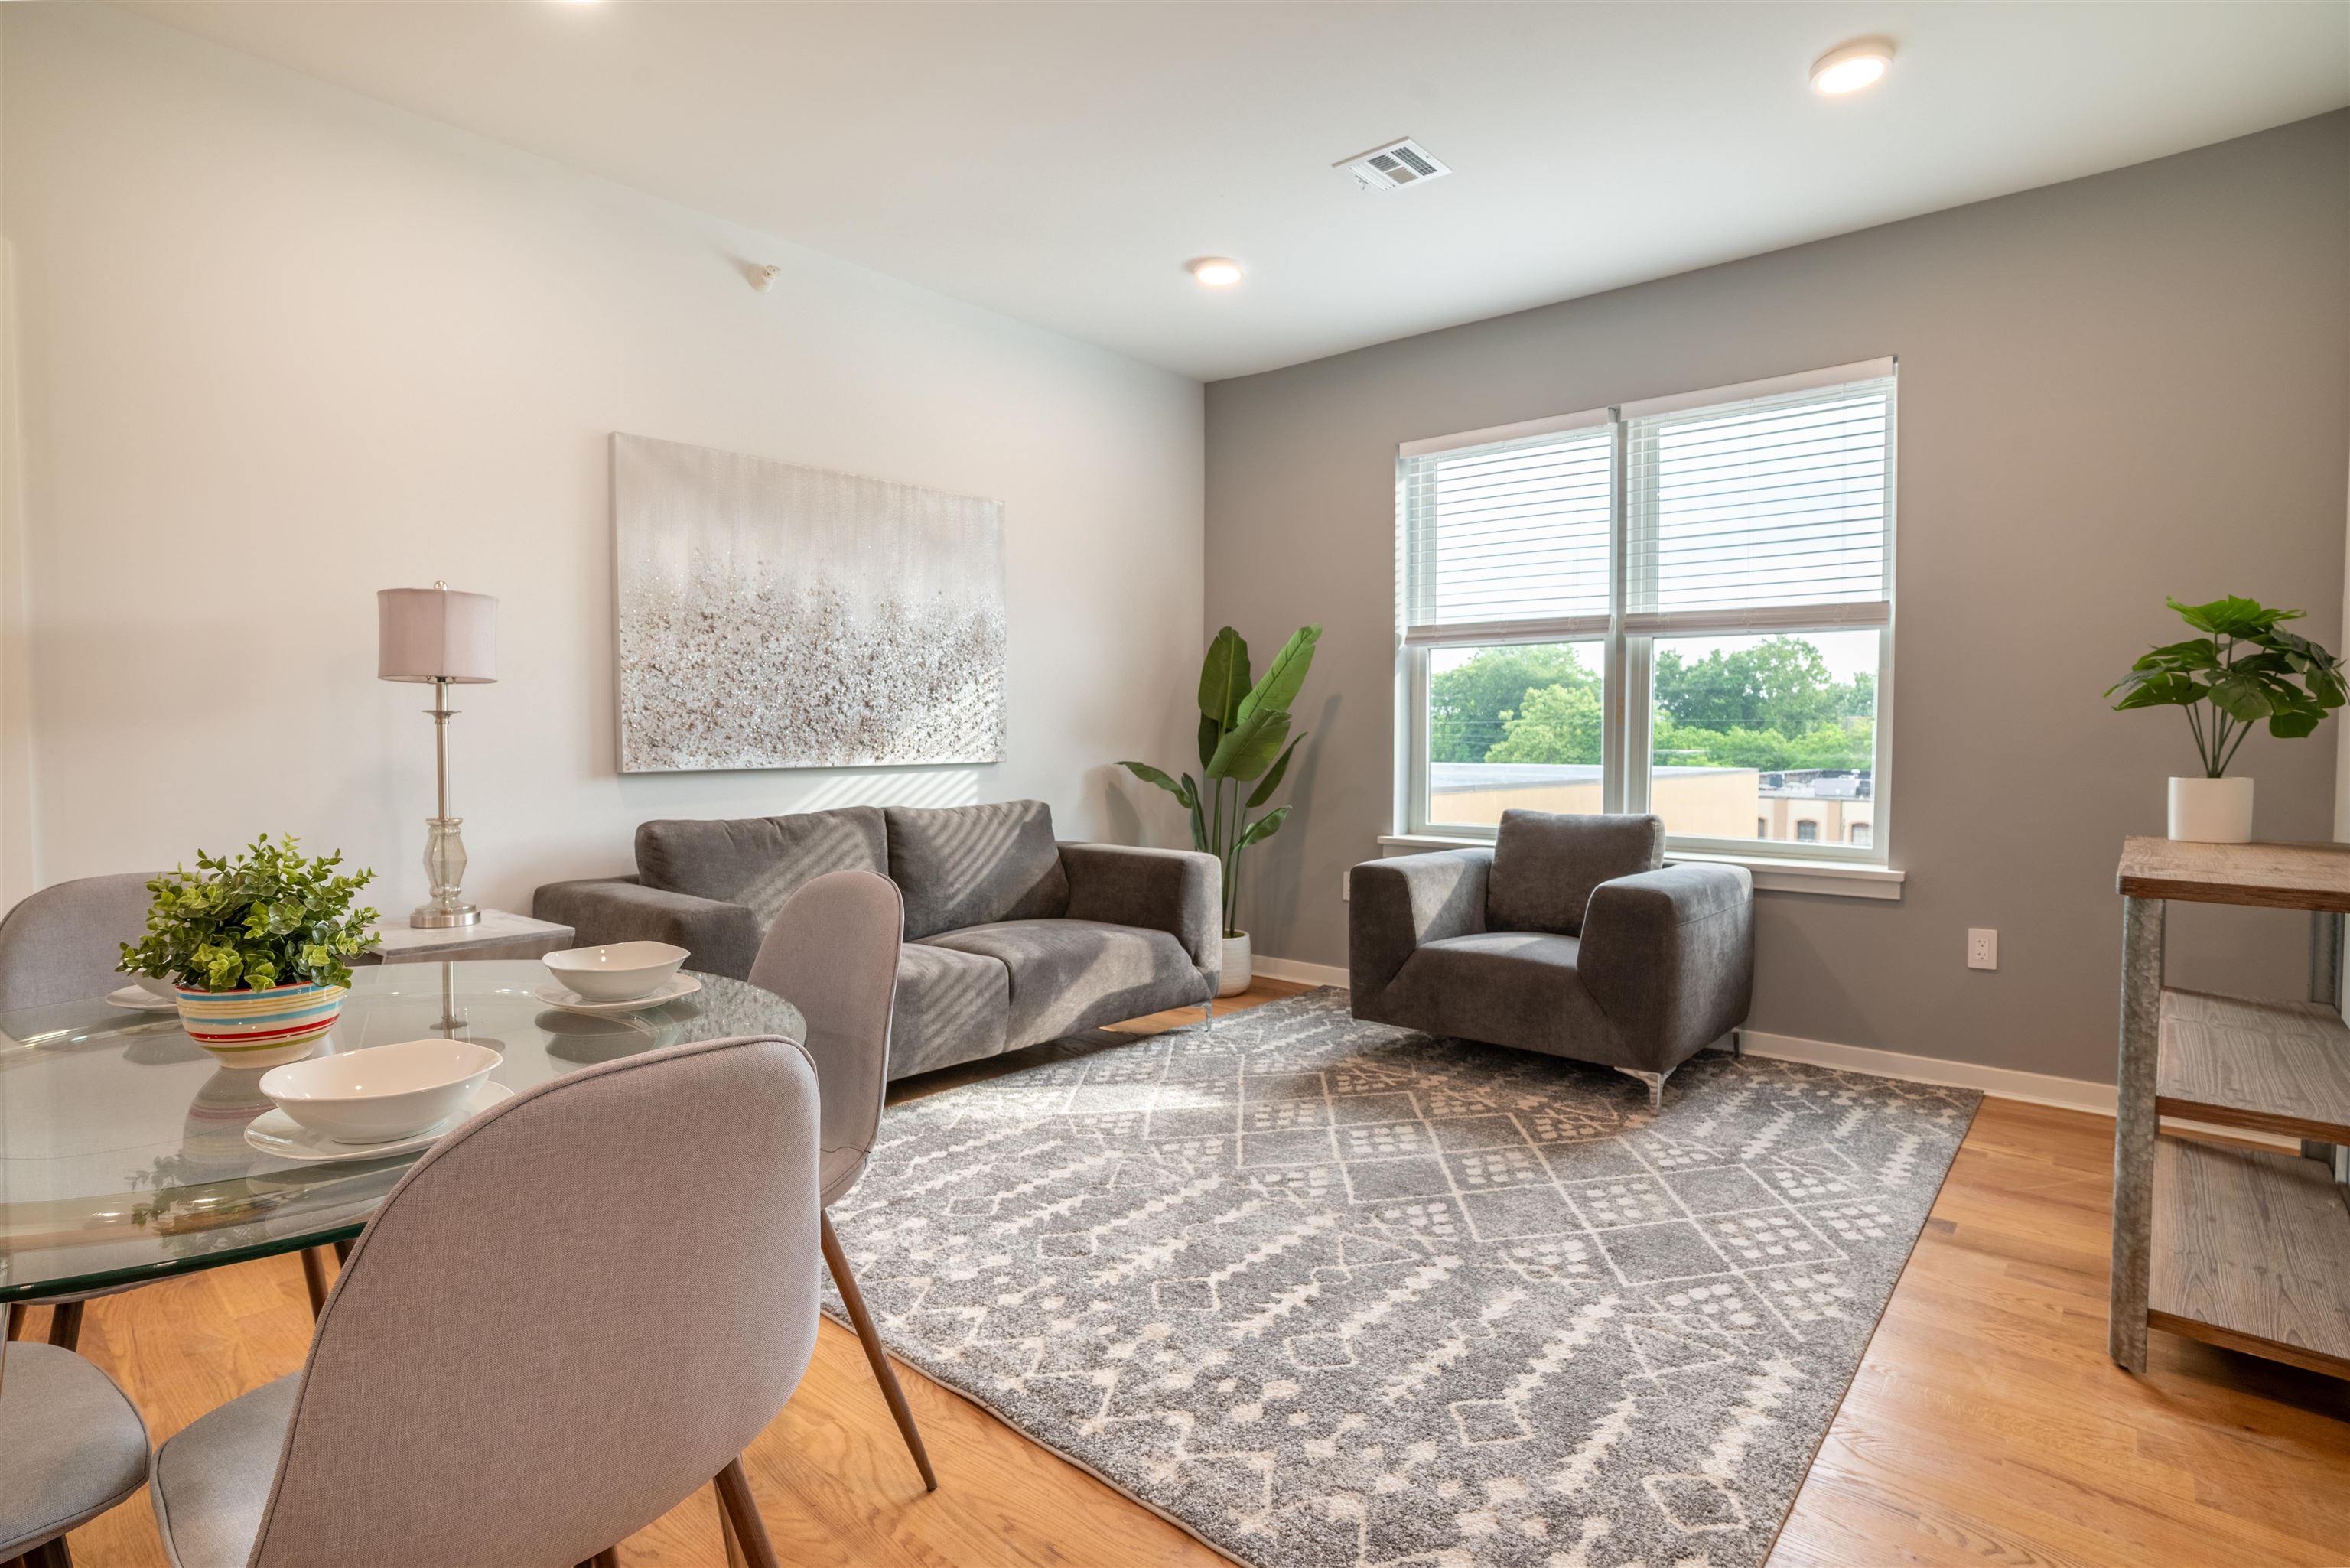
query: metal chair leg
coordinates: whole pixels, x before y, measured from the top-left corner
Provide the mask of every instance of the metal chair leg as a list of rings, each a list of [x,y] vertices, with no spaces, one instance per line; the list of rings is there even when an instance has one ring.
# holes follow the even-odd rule
[[[781,1568],[755,1504],[739,1458],[730,1461],[714,1480],[722,1508],[747,1558],[747,1568]]]
[[[315,1320],[322,1312],[328,1288],[321,1249],[310,1248],[301,1251],[300,1259],[311,1311]]]
[[[83,1302],[68,1302],[54,1305],[48,1344],[68,1350],[77,1350],[85,1308]]]
[[[855,1277],[827,1214],[820,1212],[820,1233],[823,1253],[892,1415],[928,1490],[937,1490],[938,1482],[915,1421],[889,1361],[887,1350],[866,1306]]]
[[[1644,1083],[1648,1087],[1651,1114],[1660,1112],[1663,1086],[1670,1073],[1656,1073],[1617,1066],[1616,1070]]]

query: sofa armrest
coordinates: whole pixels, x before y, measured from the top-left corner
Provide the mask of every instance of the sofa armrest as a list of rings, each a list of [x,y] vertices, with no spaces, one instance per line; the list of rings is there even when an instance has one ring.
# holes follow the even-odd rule
[[[1358,1017],[1365,1002],[1387,987],[1420,944],[1485,929],[1486,899],[1493,850],[1477,847],[1378,859],[1357,864],[1349,873],[1349,984]]]
[[[582,947],[643,940],[667,942],[689,950],[688,969],[735,978],[747,978],[764,935],[754,912],[743,906],[648,888],[632,877],[561,882],[539,887],[533,897],[534,916],[572,926]]]
[[[1212,980],[1220,974],[1222,952],[1221,866],[1214,857],[1203,853],[1097,844],[1063,843],[1057,847],[1069,887],[1068,917],[1166,931],[1177,938],[1198,968]]]
[[[1593,891],[1586,909],[1577,965],[1582,982],[1626,1040],[1654,1059],[1648,1070],[1665,1071],[1742,1023],[1751,1008],[1753,970],[1752,877],[1743,867],[1687,863],[1602,882]]]

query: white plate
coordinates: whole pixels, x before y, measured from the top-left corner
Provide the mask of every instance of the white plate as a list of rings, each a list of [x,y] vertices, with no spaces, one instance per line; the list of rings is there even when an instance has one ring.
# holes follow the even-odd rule
[[[175,1012],[178,1005],[175,999],[158,995],[135,983],[119,989],[108,994],[104,1000],[109,1005],[130,1010],[161,1012]]]
[[[650,994],[623,1001],[607,1002],[591,1001],[567,988],[550,981],[534,987],[529,994],[545,1004],[568,1012],[591,1015],[629,1012],[658,1006],[701,991],[701,981],[692,974],[680,973]]]
[[[428,1147],[462,1121],[512,1096],[513,1091],[493,1081],[480,1085],[454,1115],[435,1126],[405,1138],[377,1144],[345,1144],[303,1127],[282,1111],[274,1109],[253,1119],[244,1129],[245,1142],[257,1151],[286,1160],[308,1163],[379,1158]]]

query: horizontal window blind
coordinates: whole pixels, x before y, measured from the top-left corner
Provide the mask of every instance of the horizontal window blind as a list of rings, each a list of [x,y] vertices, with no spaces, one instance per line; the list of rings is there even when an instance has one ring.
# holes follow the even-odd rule
[[[1614,510],[1615,427],[1604,424],[1400,458],[1399,477],[1406,560],[1405,632],[1415,644],[1469,641],[1501,632],[1521,637],[1589,635],[1607,629]]]
[[[1892,379],[1884,377],[1627,420],[1625,626],[1629,633],[1885,625],[1889,621],[1889,494]]]

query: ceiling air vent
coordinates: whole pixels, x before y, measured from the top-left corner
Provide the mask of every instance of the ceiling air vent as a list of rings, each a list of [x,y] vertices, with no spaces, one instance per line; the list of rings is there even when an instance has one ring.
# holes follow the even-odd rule
[[[1340,161],[1333,166],[1346,170],[1365,189],[1376,192],[1388,191],[1427,182],[1448,174],[1452,171],[1413,140],[1407,138]]]

